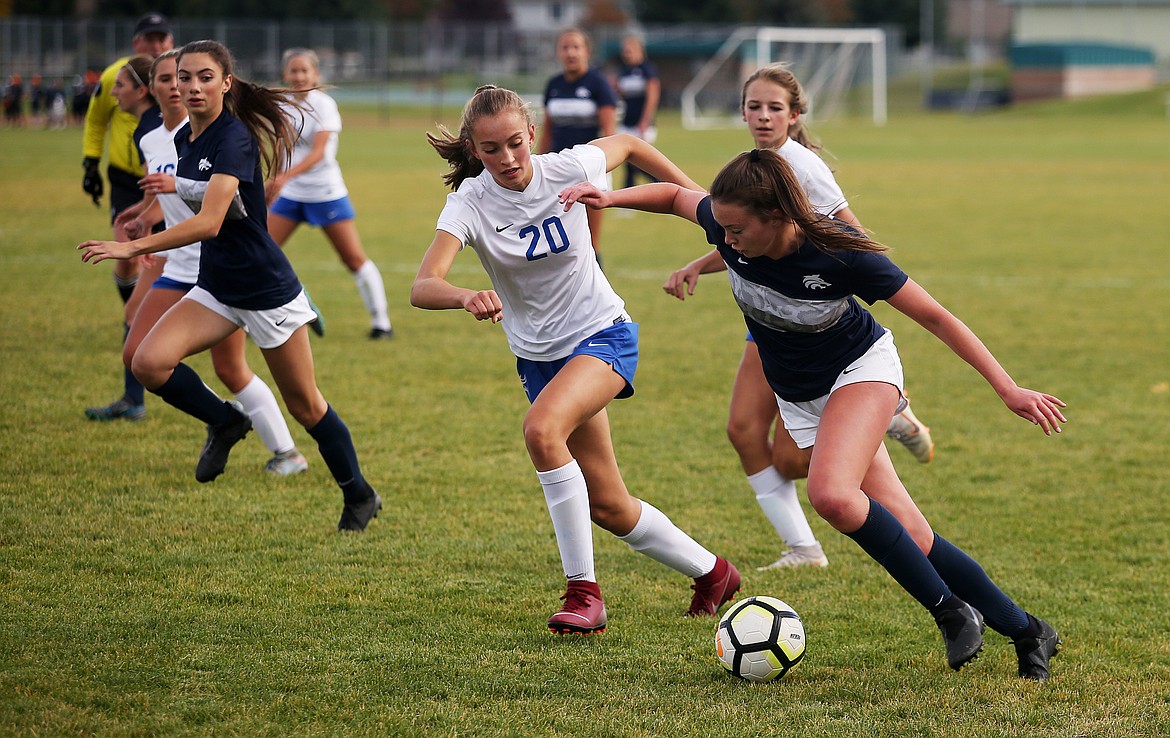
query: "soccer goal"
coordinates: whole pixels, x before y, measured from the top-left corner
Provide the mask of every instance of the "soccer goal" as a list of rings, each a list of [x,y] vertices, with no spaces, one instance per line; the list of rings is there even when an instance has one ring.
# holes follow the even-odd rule
[[[785,62],[801,82],[810,100],[809,118],[827,119],[841,112],[848,103],[870,97],[873,123],[883,125],[887,116],[887,71],[885,32],[875,28],[807,28],[745,27],[735,31],[712,58],[703,66],[682,93],[682,120],[685,127],[695,129],[735,126],[742,123],[739,109],[743,82],[752,72],[766,64]]]

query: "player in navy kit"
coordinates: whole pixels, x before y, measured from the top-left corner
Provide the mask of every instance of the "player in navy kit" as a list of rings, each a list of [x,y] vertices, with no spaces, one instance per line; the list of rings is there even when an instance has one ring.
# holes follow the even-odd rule
[[[656,141],[655,119],[661,95],[661,82],[655,65],[645,57],[645,48],[640,38],[630,35],[621,41],[621,65],[614,79],[614,87],[624,104],[619,132],[634,135],[652,144]],[[637,178],[647,176],[634,166],[627,164],[625,186],[631,187],[637,184]]]
[[[287,159],[295,134],[281,107],[284,92],[256,86],[234,77],[231,53],[216,41],[197,41],[183,47],[178,58],[179,90],[190,119],[174,136],[178,161],[174,178],[161,173],[148,175],[143,181],[149,193],[176,191],[196,214],[160,233],[127,242],[87,241],[77,246],[87,263],[151,253],[202,241],[197,285],[163,316],[138,348],[133,360],[134,373],[148,389],[209,426],[209,436],[197,468],[212,479],[225,468],[231,448],[251,430],[251,420],[235,406],[218,398],[181,359],[219,343],[240,327],[246,327],[263,354],[288,409],[316,441],[327,466],[344,493],[344,506],[337,528],[361,532],[377,513],[382,501],[363,476],[348,429],[317,388],[306,324],[314,317],[301,286],[286,257],[267,233],[262,161],[270,169]]]
[[[567,205],[579,201],[598,207],[625,207],[673,214],[699,224],[727,265],[734,297],[759,348],[764,372],[776,396],[783,422],[799,448],[811,454],[807,491],[814,508],[832,526],[851,538],[933,615],[943,635],[949,665],[956,670],[976,658],[983,645],[984,622],[1015,641],[1020,677],[1045,681],[1060,641],[1053,626],[1027,613],[998,588],[975,560],[934,532],[899,479],[882,441],[891,416],[904,406],[902,367],[891,334],[859,305],[854,295],[871,304],[882,299],[932,332],[959,356],[978,370],[1009,409],[1049,433],[1061,431],[1063,402],[1054,396],[1019,387],[977,337],[886,257],[884,247],[839,221],[815,211],[789,163],[771,150],[754,150],[736,157],[716,175],[709,195],[670,184],[651,184],[607,194],[586,181],[561,193]]]
[[[609,82],[600,70],[590,67],[591,44],[588,35],[579,28],[567,28],[558,35],[556,51],[563,72],[552,77],[547,83],[543,99],[545,114],[537,149],[541,153],[558,152],[617,132],[617,97]],[[587,214],[592,243],[595,250],[599,252],[602,215],[601,211],[589,210]]]
[[[653,506],[629,495],[614,455],[606,407],[612,399],[632,396],[637,357],[637,327],[594,258],[584,207],[563,212],[557,192],[583,178],[604,183],[606,173],[629,159],[664,180],[695,186],[672,163],[643,141],[622,134],[558,153],[531,156],[536,131],[526,105],[516,93],[491,86],[480,88],[464,108],[459,134],[427,137],[451,168],[444,181],[454,189],[439,217],[436,235],[425,255],[410,293],[413,306],[429,309],[464,309],[479,320],[501,322],[531,406],[523,425],[526,445],[544,492],[567,581],[563,607],[547,621],[553,633],[593,633],[606,629],[606,613],[594,569],[591,520],[642,553],[696,580],[688,615],[711,615],[738,590],[741,578],[733,565],[699,545]],[[446,280],[455,258],[464,245],[475,250],[494,287],[480,290],[457,287]]]

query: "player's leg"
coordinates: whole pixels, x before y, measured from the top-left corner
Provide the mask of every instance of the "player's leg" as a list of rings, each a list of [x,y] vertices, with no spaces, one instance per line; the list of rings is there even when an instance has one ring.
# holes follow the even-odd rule
[[[302,324],[280,345],[260,348],[289,412],[313,437],[326,464],[343,493],[344,504],[338,530],[362,531],[382,506],[381,499],[363,476],[348,427],[319,391],[315,379],[314,364],[307,331]],[[308,311],[306,300],[303,310]]]
[[[248,415],[260,439],[274,455],[264,467],[267,472],[283,476],[304,472],[308,467],[307,462],[296,446],[273,392],[264,381],[254,374],[248,365],[245,356],[245,334],[242,329],[234,332],[210,350],[213,367],[220,381],[233,393]]]
[[[747,340],[732,390],[727,431],[728,437],[736,451],[760,507],[788,549],[774,562],[759,569],[779,568],[802,565],[827,566],[828,562],[801,507],[794,479],[807,476],[807,454],[798,448],[782,426],[777,427],[774,438],[769,438],[777,416],[775,395],[765,379],[757,347],[754,341]],[[798,471],[800,476],[789,476]]]
[[[388,313],[388,305],[383,278],[377,266],[365,253],[354,220],[350,218],[323,225],[323,230],[341,260],[354,276],[357,289],[365,307],[371,318],[370,339],[388,338],[393,334]]]

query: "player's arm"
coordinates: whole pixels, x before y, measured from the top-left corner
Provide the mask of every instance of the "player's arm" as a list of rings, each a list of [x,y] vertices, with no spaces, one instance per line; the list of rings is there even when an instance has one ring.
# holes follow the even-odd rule
[[[219,232],[239,186],[239,178],[225,173],[214,173],[210,178],[199,212],[171,228],[136,240],[121,243],[110,241],[85,241],[76,248],[82,252],[83,261],[95,263],[111,258],[124,259],[147,253],[152,253],[175,248],[215,237]],[[144,178],[145,183],[153,178],[168,176],[155,174]]]
[[[663,285],[663,291],[681,300],[694,293],[700,275],[725,271],[727,267],[726,263],[717,250],[713,250],[672,273]]]
[[[863,228],[859,220],[849,207],[844,207],[833,213],[833,217],[846,223],[860,230]]]
[[[612,105],[607,105],[599,108],[598,113],[599,131],[602,136],[609,136],[617,133],[617,122],[616,107]]]
[[[612,171],[624,163],[629,162],[664,183],[671,183],[687,189],[701,191],[703,188],[691,179],[676,165],[652,145],[635,136],[627,134],[619,134],[596,139],[589,143],[602,149],[606,156],[606,171]]]
[[[538,137],[536,153],[549,153],[552,143],[552,131],[553,123],[546,109]]]
[[[661,83],[659,78],[655,76],[650,78],[647,82],[645,93],[645,100],[643,114],[638,124],[639,131],[644,134],[647,129],[653,124],[658,109],[661,92]]]
[[[502,303],[494,290],[477,291],[458,287],[447,281],[447,276],[462,245],[458,238],[440,228],[423,258],[410,291],[410,303],[415,307],[434,310],[451,309],[464,309],[479,320],[488,320],[497,324],[502,318]]]
[[[1059,423],[1068,421],[1059,410],[1066,404],[1055,396],[1023,388],[1016,383],[976,335],[962,322],[941,305],[924,289],[912,280],[908,280],[899,290],[887,300],[889,304],[921,325],[937,337],[957,355],[977,370],[986,380],[1009,409],[1043,429],[1046,435],[1062,432]]]

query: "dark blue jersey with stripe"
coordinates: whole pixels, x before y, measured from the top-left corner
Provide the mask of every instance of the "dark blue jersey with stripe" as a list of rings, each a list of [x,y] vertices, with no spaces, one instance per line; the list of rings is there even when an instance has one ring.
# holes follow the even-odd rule
[[[192,142],[190,123],[184,125],[176,134],[175,140],[178,159],[175,178],[188,181],[176,188],[196,213],[202,206],[202,191],[214,173],[222,173],[239,179],[238,192],[217,236],[204,240],[201,252],[198,284],[225,305],[248,310],[260,310],[277,308],[293,300],[302,289],[298,279],[283,251],[269,236],[266,225],[267,211],[258,145],[245,125],[226,110]]]
[[[778,260],[766,256],[746,258],[727,245],[723,228],[714,220],[709,196],[699,203],[696,217],[710,244],[715,245],[727,265],[733,293],[758,348],[766,377],[775,394],[790,402],[809,401],[828,394],[842,370],[864,354],[886,331],[853,297],[859,297],[869,304],[892,297],[906,282],[909,277],[883,254],[855,251],[828,253],[807,240],[793,253]]]
[[[562,74],[551,78],[547,84],[544,96],[544,103],[548,116],[552,123],[551,132],[552,152],[564,150],[576,145],[588,143],[600,135],[598,112],[601,107],[616,107],[617,101],[616,94],[608,81],[600,71],[591,68],[581,77],[571,82]]]
[[[622,120],[622,125],[631,128],[637,127],[644,113],[646,101],[646,89],[649,82],[659,77],[655,65],[647,60],[639,64],[631,66],[623,64],[616,77],[617,90],[625,104],[625,109]]]

